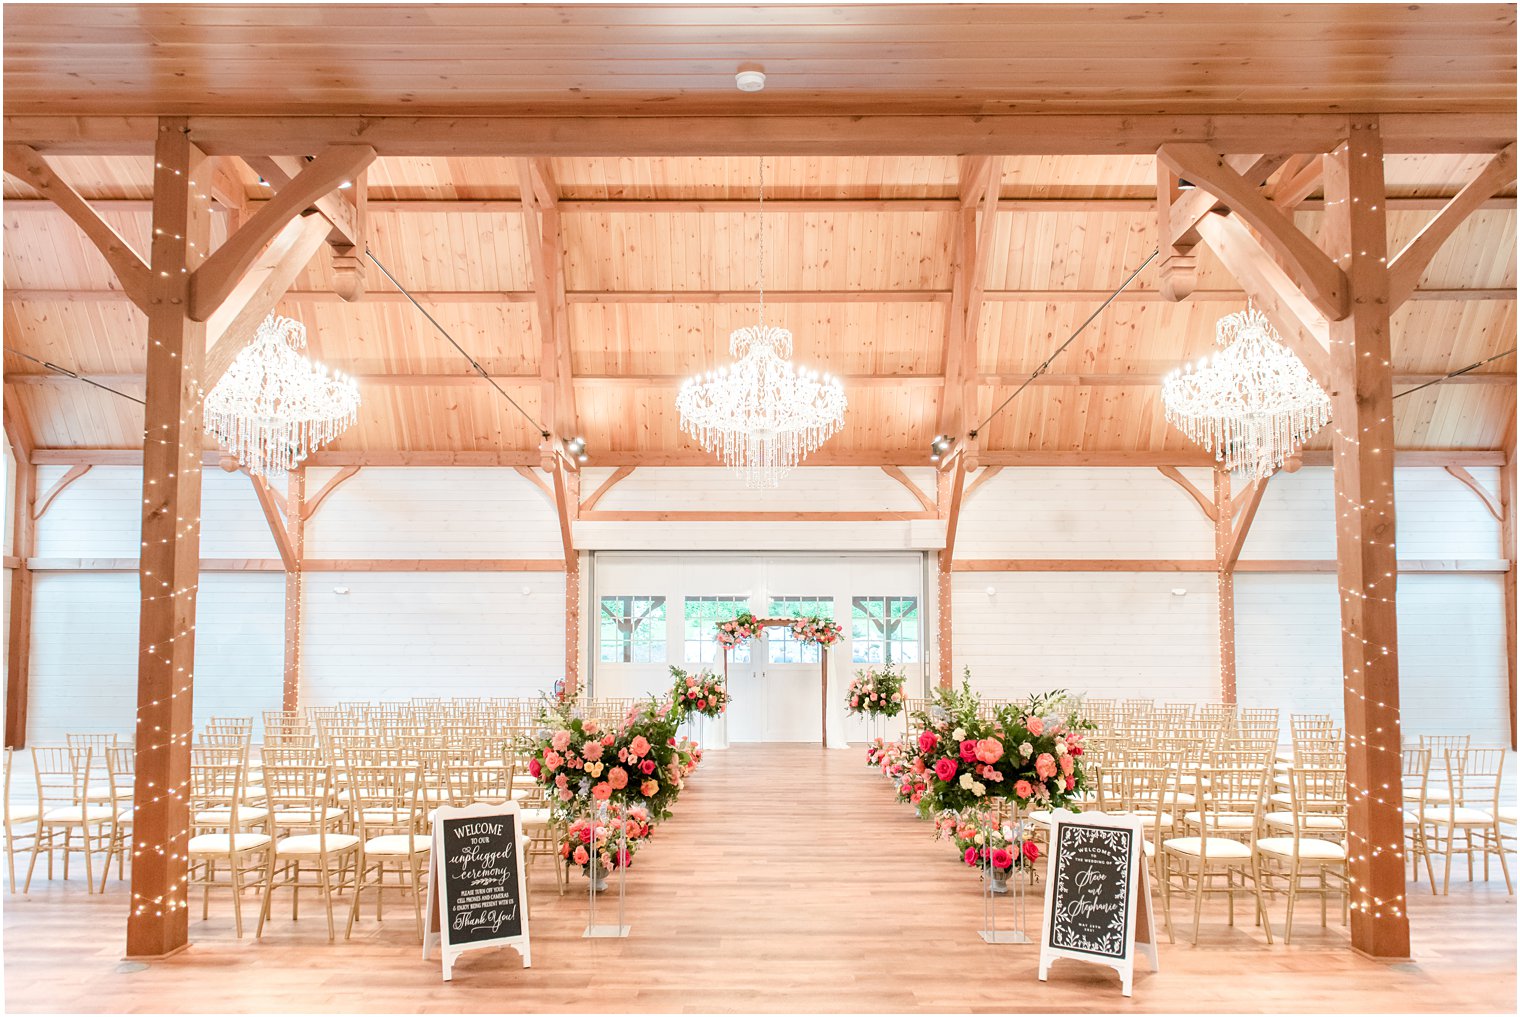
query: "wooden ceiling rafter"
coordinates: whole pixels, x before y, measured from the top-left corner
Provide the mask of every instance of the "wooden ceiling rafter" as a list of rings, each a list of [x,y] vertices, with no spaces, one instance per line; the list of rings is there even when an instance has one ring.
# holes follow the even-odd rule
[[[565,245],[558,203],[558,191],[549,162],[544,158],[516,159],[524,227],[527,239],[540,338],[540,370],[546,425],[561,441],[575,436],[578,430],[565,285]]]

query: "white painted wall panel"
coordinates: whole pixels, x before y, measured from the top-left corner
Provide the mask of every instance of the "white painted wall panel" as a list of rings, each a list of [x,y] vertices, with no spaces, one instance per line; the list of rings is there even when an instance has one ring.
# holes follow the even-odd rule
[[[956,549],[957,558],[1213,558],[1213,524],[1185,491],[1154,469],[1089,468],[1006,468],[981,486],[964,505]],[[1209,470],[1191,470],[1186,475],[1207,496],[1213,495]]]
[[[992,697],[1010,697],[1062,687],[1104,698],[1151,697],[1162,700],[1218,701],[1217,585],[1212,575],[1152,573],[956,573],[953,579],[952,633],[957,681],[961,667],[970,666],[973,687]],[[1186,596],[1173,596],[1172,589],[1186,589]]]
[[[1500,556],[1500,524],[1477,495],[1444,469],[1411,468],[1396,470],[1397,547],[1399,558],[1494,559]],[[1474,468],[1469,471],[1484,488],[1496,496],[1500,489],[1497,468]]]
[[[776,489],[746,489],[744,482],[727,469],[698,467],[638,468],[604,496],[595,509],[614,511],[652,510],[757,511],[924,511],[920,502],[898,482],[876,467],[811,467],[792,470]],[[935,496],[936,472],[931,468],[909,468],[905,473],[931,501]],[[590,495],[612,470],[588,470],[582,485],[583,495]]]
[[[34,581],[31,699],[28,720],[28,741],[34,744],[59,744],[68,732],[114,732],[131,736],[135,726],[137,668],[138,578],[135,573],[42,573]],[[194,717],[199,726],[210,716],[254,716],[279,707],[283,672],[283,575],[222,573],[202,576],[198,601]]]
[[[560,573],[367,573],[315,573],[306,580],[303,621],[303,704],[315,706],[357,699],[404,700],[416,696],[535,696],[564,675],[564,575]]]
[[[562,553],[557,517],[543,491],[513,470],[502,468],[365,468],[334,491],[311,520],[306,535],[306,555],[313,558],[369,558],[400,559],[559,558]],[[307,482],[307,497],[314,497],[336,470],[310,470]]]

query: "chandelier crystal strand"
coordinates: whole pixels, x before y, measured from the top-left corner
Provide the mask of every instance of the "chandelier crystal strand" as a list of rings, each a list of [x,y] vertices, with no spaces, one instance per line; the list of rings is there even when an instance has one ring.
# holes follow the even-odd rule
[[[337,437],[355,421],[359,400],[358,384],[299,353],[306,347],[306,329],[300,322],[271,314],[260,326],[252,343],[239,353],[204,402],[205,423],[223,449],[235,456],[251,474],[278,480],[316,450]]]
[[[1294,352],[1283,346],[1279,335],[1261,312],[1252,307],[1218,320],[1215,341],[1220,350],[1209,360],[1174,372],[1163,381],[1162,394],[1166,418],[1192,440],[1215,454],[1215,458],[1233,472],[1244,472],[1255,478],[1266,478],[1330,420],[1330,399]]]
[[[765,324],[764,295],[764,160],[760,166],[759,323],[730,333],[730,354],[737,358],[734,364],[686,381],[676,396],[683,429],[742,476],[749,488],[775,488],[785,475],[841,428],[847,403],[841,384],[829,375],[797,367],[790,362],[793,345],[790,331]]]

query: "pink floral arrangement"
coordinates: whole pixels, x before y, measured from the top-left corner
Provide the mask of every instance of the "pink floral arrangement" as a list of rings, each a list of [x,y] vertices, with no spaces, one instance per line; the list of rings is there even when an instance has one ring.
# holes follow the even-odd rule
[[[935,820],[936,837],[952,839],[961,859],[967,866],[978,867],[988,863],[993,869],[1008,870],[1033,864],[1040,856],[1039,847],[1034,841],[1017,837],[1014,829],[1005,824],[999,825],[990,813],[981,812],[966,816],[945,813]]]
[[[678,709],[688,714],[697,714],[707,717],[717,717],[725,711],[728,698],[725,684],[722,678],[704,669],[696,674],[689,674],[679,667],[670,667],[673,679],[672,699]]]
[[[847,692],[848,712],[861,715],[895,717],[901,712],[903,705],[903,692],[904,676],[896,672],[889,663],[879,670],[871,668],[858,671]]]
[[[804,644],[813,644],[829,647],[839,642],[842,637],[842,626],[830,619],[816,615],[795,619],[790,626],[793,636]]]
[[[759,634],[761,628],[758,621],[751,612],[742,612],[731,620],[717,623],[717,641],[723,648],[732,649],[742,645]]]
[[[611,809],[606,819],[576,818],[567,828],[560,850],[560,857],[579,865],[589,876],[595,863],[599,863],[603,873],[630,865],[636,848],[651,835],[652,829],[647,809],[640,807]]]

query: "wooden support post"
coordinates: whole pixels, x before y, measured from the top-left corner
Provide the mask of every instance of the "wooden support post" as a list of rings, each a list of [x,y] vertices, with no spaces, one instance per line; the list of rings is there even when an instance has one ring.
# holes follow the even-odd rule
[[[566,469],[563,458],[546,445],[545,454],[552,457],[552,471],[554,494],[562,539],[562,547],[566,576],[566,604],[565,688],[567,697],[574,697],[579,685],[580,601],[580,580],[579,555],[573,545],[571,522],[578,514],[580,493],[580,474]]]
[[[1232,545],[1234,515],[1232,509],[1230,472],[1221,467],[1216,467],[1213,474],[1213,508],[1218,591],[1218,624],[1221,702],[1227,705],[1236,705],[1237,699],[1235,608],[1233,562],[1227,559]]]
[[[1505,441],[1506,461],[1500,472],[1500,497],[1503,513],[1501,525],[1501,557],[1507,561],[1509,566],[1503,577],[1505,606],[1509,717],[1512,750],[1520,746],[1517,736],[1517,588],[1516,565],[1516,417],[1512,414]]]
[[[127,957],[163,957],[186,947],[188,938],[186,845],[190,831],[186,796],[189,780],[196,606],[200,539],[202,438],[201,371],[205,348],[205,325],[190,318],[192,273],[209,245],[209,202],[196,182],[203,156],[190,142],[185,118],[159,119],[154,172],[153,233],[148,314],[138,691],[131,903],[127,926]]]
[[[939,473],[938,501],[941,513],[946,520],[946,536],[945,545],[938,555],[938,651],[939,683],[941,688],[952,688],[954,681],[952,620],[952,569],[959,514],[964,495],[968,458],[975,452],[970,446],[958,450],[949,470]]]
[[[299,710],[300,694],[300,664],[302,604],[304,581],[305,468],[298,468],[288,473],[285,522],[286,545],[290,549],[292,561],[286,562],[284,617],[284,672],[281,708],[286,711]]]
[[[1401,745],[1396,588],[1393,391],[1389,325],[1390,303],[1382,145],[1377,117],[1357,117],[1349,124],[1348,141],[1325,158],[1326,244],[1346,280],[1347,316],[1330,322],[1334,467],[1342,634],[1348,793],[1348,865],[1351,890],[1351,936],[1354,949],[1377,958],[1409,957],[1409,928],[1405,905],[1404,829],[1401,799]]]
[[[28,560],[35,552],[36,466],[31,462],[33,447],[31,432],[15,401],[7,399],[4,405],[4,427],[15,458],[14,499],[12,506],[12,554],[17,559],[9,579],[9,603],[5,735],[5,747],[19,749],[25,747],[29,703],[30,647],[33,575]]]

